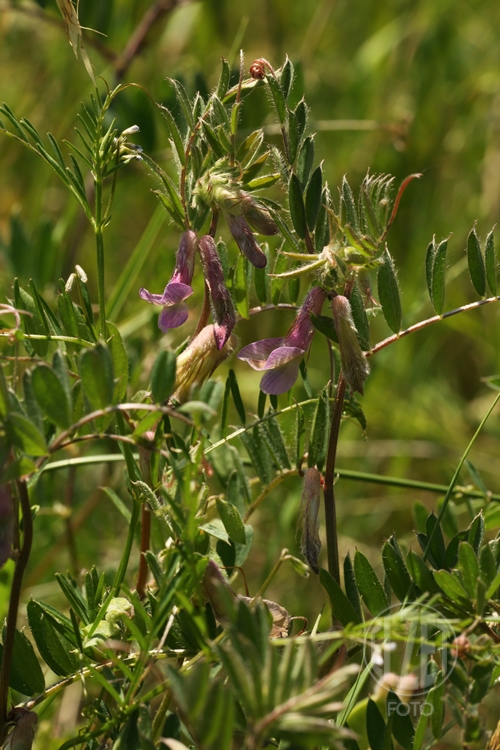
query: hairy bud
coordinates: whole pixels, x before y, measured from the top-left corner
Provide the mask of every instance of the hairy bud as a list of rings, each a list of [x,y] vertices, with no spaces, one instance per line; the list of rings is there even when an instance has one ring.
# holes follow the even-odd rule
[[[315,468],[310,468],[305,471],[300,511],[299,526],[301,530],[301,550],[303,555],[310,567],[315,573],[319,573],[319,556],[321,548],[321,542],[319,536],[319,513],[321,490],[321,473]]]
[[[186,400],[192,387],[201,384],[208,379],[216,368],[235,351],[238,343],[237,337],[232,334],[221,349],[217,348],[214,326],[209,324],[201,330],[188,346],[177,358],[175,389],[173,396],[177,401],[182,402]]]
[[[332,304],[333,318],[339,342],[342,371],[347,382],[353,391],[357,391],[363,394],[363,385],[369,373],[369,366],[365,356],[362,351],[358,341],[356,328],[352,316],[351,308],[348,298],[337,294],[333,299]]]

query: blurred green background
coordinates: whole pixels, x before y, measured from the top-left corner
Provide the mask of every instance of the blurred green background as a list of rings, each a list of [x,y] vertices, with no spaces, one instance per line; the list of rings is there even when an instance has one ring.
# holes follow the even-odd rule
[[[119,96],[114,111],[120,130],[136,123],[142,129],[134,140],[167,169],[172,169],[167,137],[154,101],[173,106],[173,94],[166,77],[180,78],[190,93],[209,91],[217,81],[222,56],[237,69],[239,48],[243,48],[247,65],[262,56],[279,68],[287,53],[297,68],[296,98],[304,94],[311,109],[310,130],[316,133],[316,163],[322,162],[334,196],[344,173],[356,189],[367,170],[395,174],[397,184],[414,171],[424,175],[407,189],[388,244],[399,266],[405,326],[433,314],[425,286],[424,258],[429,240],[450,235],[446,310],[477,299],[466,270],[465,239],[475,220],[482,239],[498,219],[500,200],[500,4],[492,0],[307,0],[215,0],[155,3],[147,0],[80,0],[80,23],[101,33],[85,32],[86,46],[96,72],[112,87],[117,81],[138,83]],[[430,327],[388,348],[371,359],[372,371],[362,403],[369,424],[365,436],[357,424],[343,425],[338,467],[445,483],[494,395],[481,380],[500,371],[499,306],[490,305]],[[77,262],[94,280],[95,264],[93,238],[75,203],[49,169],[34,156],[10,140],[0,136],[0,281],[3,297],[10,297],[13,276],[35,279],[50,300],[60,276],[67,278]],[[0,97],[20,116],[28,117],[42,132],[49,130],[59,139],[73,139],[77,112],[92,90],[90,80],[68,44],[55,0],[35,3],[0,2]],[[161,292],[173,268],[178,232],[157,208],[153,179],[138,162],[120,173],[111,225],[105,236],[108,293],[139,242],[143,242],[144,269],[117,315],[132,360],[132,388],[146,387],[149,370],[159,346],[177,346],[185,332],[160,337],[154,309],[139,300],[138,286]],[[79,469],[76,477],[51,473],[39,486],[41,511],[28,584],[44,599],[56,594],[52,574],[55,568],[115,565],[121,541],[122,523],[114,508],[100,499],[98,487],[109,480],[119,490],[122,470],[118,467]],[[360,546],[376,563],[383,540],[395,530],[402,541],[415,546],[411,508],[416,499],[434,508],[439,496],[340,480],[337,487],[343,553]],[[251,592],[258,589],[284,546],[297,553],[296,524],[301,487],[292,479],[269,496],[255,516],[255,545],[246,567]],[[293,612],[314,619],[324,603],[316,581],[302,579],[284,565],[267,593]],[[500,492],[499,419],[494,414],[470,457],[489,490]],[[242,342],[285,333],[291,315],[280,311],[238,326]],[[257,93],[244,108],[242,130],[274,121],[264,95]],[[321,387],[328,376],[325,344],[317,337],[308,363],[312,386]],[[257,412],[258,377],[234,359],[247,410]],[[138,54],[127,57],[145,14],[158,12]],[[81,525],[68,546],[67,514],[82,514]],[[390,333],[380,318],[373,327],[373,344]],[[467,523],[471,508],[457,504],[458,523]],[[464,472],[462,484],[473,480]],[[490,510],[492,531],[497,522]]]

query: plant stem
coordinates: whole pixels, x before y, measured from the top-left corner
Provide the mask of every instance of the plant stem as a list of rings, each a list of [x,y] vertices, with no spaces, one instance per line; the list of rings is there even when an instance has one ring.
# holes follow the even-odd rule
[[[99,315],[100,321],[101,336],[105,339],[107,338],[107,331],[105,305],[105,294],[104,275],[105,271],[104,258],[103,228],[102,225],[102,178],[96,175],[95,182],[95,222],[94,227],[96,240],[97,262],[98,290]]]
[[[369,357],[391,344],[408,335],[424,328],[432,324],[460,313],[472,310],[480,307],[500,300],[500,296],[497,296],[479,300],[447,312],[442,315],[436,315],[428,319],[421,321],[398,333],[393,335],[378,343],[371,349],[365,353],[365,357]]]
[[[144,553],[149,550],[150,546],[151,516],[149,506],[143,504],[142,508],[141,531],[141,540],[140,549],[139,568],[136,587],[137,594],[142,600],[144,597],[148,571],[147,561]]]
[[[328,568],[333,578],[340,584],[340,572],[337,527],[334,486],[335,466],[339,432],[346,389],[346,381],[341,372],[338,380],[336,396],[331,423],[328,447],[326,467],[324,478],[324,497]]]
[[[14,572],[3,644],[3,654],[0,672],[0,742],[4,741],[10,674],[18,610],[23,577],[29,559],[33,537],[33,526],[29,496],[25,481],[18,481],[17,484],[22,514],[24,533],[23,544],[19,552]]]
[[[131,518],[125,546],[120,563],[113,585],[113,596],[115,597],[119,596],[121,586],[124,580],[130,557],[132,546],[134,541],[135,533],[139,518],[141,506],[140,501],[134,497],[132,508]]]

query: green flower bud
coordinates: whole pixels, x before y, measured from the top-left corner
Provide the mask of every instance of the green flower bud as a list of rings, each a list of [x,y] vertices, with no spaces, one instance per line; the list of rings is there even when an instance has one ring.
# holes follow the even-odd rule
[[[315,573],[319,573],[319,556],[321,548],[321,542],[319,536],[319,513],[321,490],[321,475],[317,468],[310,468],[305,472],[301,502],[299,525],[301,529],[301,551],[309,566]]]

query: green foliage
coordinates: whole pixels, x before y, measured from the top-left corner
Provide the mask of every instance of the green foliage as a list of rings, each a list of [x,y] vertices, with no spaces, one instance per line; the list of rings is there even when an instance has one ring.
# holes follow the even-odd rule
[[[339,375],[353,355],[326,308],[313,313],[301,302],[312,287],[321,287],[321,301],[340,295],[350,298],[352,340],[361,359],[436,321],[420,315],[422,279],[407,284],[413,261],[403,262],[397,218],[404,191],[417,174],[405,177],[394,197],[395,178],[384,173],[338,176],[338,200],[328,183],[335,174],[327,159],[317,163],[325,145],[303,96],[305,65],[286,60],[276,71],[263,57],[255,61],[248,78],[242,56],[239,73],[223,58],[218,81],[199,72],[196,83],[181,74],[153,87],[163,122],[133,104],[138,84],[99,85],[81,107],[76,144],[60,129],[43,137],[29,120],[0,105],[0,132],[13,146],[13,160],[22,162],[22,148],[75,199],[94,239],[96,259],[88,263],[86,241],[73,208],[51,208],[50,220],[34,220],[35,229],[13,212],[5,256],[16,275],[9,303],[0,306],[3,366],[0,372],[1,542],[16,574],[2,580],[2,606],[11,608],[4,628],[0,677],[0,728],[12,747],[28,725],[34,705],[51,714],[68,684],[85,682],[84,710],[59,747],[174,748],[332,747],[415,750],[437,746],[455,725],[466,742],[487,742],[477,708],[488,701],[499,677],[497,619],[500,604],[500,543],[496,495],[467,455],[488,417],[484,417],[435,513],[416,502],[416,539],[404,507],[395,532],[384,542],[375,501],[365,513],[344,500],[344,483],[334,489],[340,425],[352,445],[353,429],[368,428],[364,410]],[[482,247],[475,224],[466,241],[466,265],[479,301],[444,313],[446,299],[456,299],[460,267],[449,239],[432,243],[418,261],[436,317],[450,318],[491,301],[498,291],[493,229]],[[323,472],[328,571],[289,554],[298,515],[299,474],[303,466]],[[393,368],[401,384],[386,389],[387,365],[374,365],[373,390],[380,394],[366,408],[377,436],[394,423],[400,440],[420,423],[398,399],[431,372],[424,346],[409,357],[411,370]],[[169,253],[154,256],[159,229],[178,250],[174,274],[164,292],[150,297],[160,308],[164,345],[150,322],[154,308],[133,301],[143,272],[153,274],[158,293],[165,287]],[[250,363],[267,377],[257,398],[247,372],[234,360],[229,369],[224,361],[240,346],[232,330],[242,337],[266,335]],[[211,237],[217,252],[203,266],[182,256],[178,236]],[[401,644],[406,647],[395,683],[372,669]],[[335,512],[362,548],[340,559]],[[184,341],[164,321],[188,303],[190,331]],[[105,19],[89,1],[85,10],[105,33],[119,27],[111,4]],[[139,128],[121,128],[121,119],[134,113],[143,121],[144,151],[128,140]],[[52,522],[64,528],[72,574],[64,570]],[[359,69],[381,54],[376,34],[359,52]],[[61,591],[43,594],[35,587],[48,566]],[[378,467],[376,481],[417,490],[416,481],[390,478]],[[80,32],[72,3],[65,21],[73,45]],[[126,75],[127,59],[113,53],[109,59],[119,81]],[[160,199],[156,212],[143,222],[149,188]],[[456,448],[471,424],[461,421],[449,430]],[[22,578],[32,575],[30,602],[19,606]],[[242,565],[255,597],[236,593]],[[26,613],[32,640],[15,628],[17,611]],[[419,320],[404,332],[399,278],[405,293],[405,315]],[[403,125],[383,125],[388,137],[406,137]],[[464,464],[475,487],[456,485]],[[294,620],[315,620],[293,637]],[[415,247],[428,228],[424,218],[415,231]],[[319,517],[317,508],[305,508],[302,523]],[[417,704],[431,707],[430,714],[404,712]],[[122,182],[135,179],[126,197],[118,197]],[[74,229],[74,252],[65,238],[68,225]],[[430,443],[428,421],[416,432]],[[442,493],[442,485],[423,483],[420,488]],[[468,341],[473,339],[473,323],[462,324]],[[89,464],[104,464],[108,472],[100,476]],[[449,418],[447,399],[441,396],[444,423]],[[320,615],[325,602],[334,627]],[[319,571],[319,583],[299,579]],[[214,10],[208,2],[200,11],[207,19]],[[7,724],[9,701],[19,703]],[[89,280],[79,261],[96,270]],[[81,566],[77,548],[89,546]],[[63,680],[52,682],[39,664]],[[290,315],[287,334],[280,316]],[[394,335],[383,341],[385,323]],[[293,387],[289,372],[302,377]],[[33,744],[31,728],[23,747]],[[31,553],[34,571],[25,571]]]

